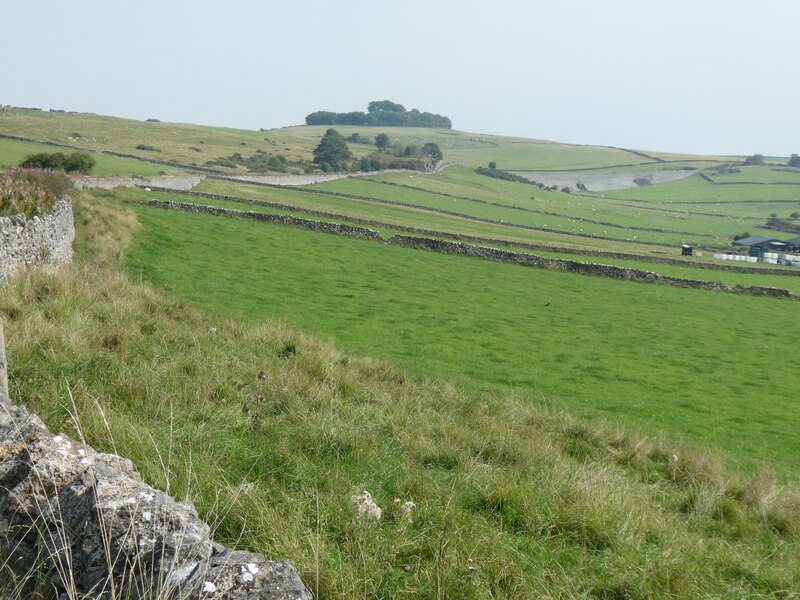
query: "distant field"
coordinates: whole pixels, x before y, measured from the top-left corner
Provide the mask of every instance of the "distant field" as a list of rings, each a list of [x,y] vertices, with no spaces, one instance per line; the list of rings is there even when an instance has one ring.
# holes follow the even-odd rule
[[[163,166],[130,159],[126,159],[97,154],[92,154],[97,163],[92,173],[94,175],[103,176],[120,174],[127,175],[139,175],[143,176],[156,175],[168,168]],[[4,139],[0,139],[0,168],[12,167],[16,166],[29,155],[38,153],[63,152],[72,152],[68,149],[63,149],[47,145],[30,143]]]
[[[793,471],[800,455],[796,434],[797,410],[792,401],[800,377],[792,365],[800,303],[588,277],[413,250],[251,222],[171,212],[142,206],[135,208],[144,227],[128,260],[129,269],[217,314],[240,314],[257,321],[267,317],[288,321],[351,352],[388,358],[425,376],[455,380],[473,390],[512,388],[536,401],[631,424],[723,449],[750,469],[765,458],[784,471]]]
[[[705,203],[695,210],[706,211],[706,205],[725,201],[730,209],[729,214],[739,214],[743,211],[750,211],[753,207],[745,203],[752,201],[788,201],[800,203],[800,186],[785,185],[750,185],[742,183],[730,185],[716,185],[703,179],[699,174],[689,178],[657,185],[627,190],[617,190],[597,195],[608,197],[623,198],[663,204],[686,204]],[[714,178],[721,181],[728,181],[723,175]],[[747,176],[755,176],[751,173]]]
[[[99,150],[112,150],[145,157],[155,157],[191,164],[203,165],[206,161],[230,155],[235,152],[248,156],[259,150],[270,155],[283,155],[293,161],[310,161],[310,155],[328,126],[300,126],[261,131],[172,123],[149,122],[81,113],[66,113],[29,110],[16,110],[0,113],[0,132],[76,145]],[[387,133],[396,145],[421,144],[429,141],[437,143],[443,151],[447,162],[464,164],[471,167],[486,166],[491,160],[503,169],[550,169],[599,168],[655,162],[652,153],[635,153],[620,149],[597,146],[562,144],[554,142],[462,132],[457,130],[417,128],[334,126],[344,136],[357,132],[366,137],[373,137],[379,133]],[[374,145],[350,144],[351,151],[359,158],[375,150]],[[675,160],[697,159],[713,161],[716,157],[681,156]],[[143,151],[135,148],[141,144],[153,147],[158,151]]]
[[[561,234],[557,232],[538,231],[516,228],[464,219],[457,216],[441,214],[417,209],[301,192],[282,189],[212,180],[206,180],[195,188],[201,191],[228,194],[276,202],[307,208],[327,211],[352,217],[373,219],[409,227],[421,227],[459,234],[506,239],[512,241],[556,244],[560,246],[582,247],[596,249],[614,249],[632,252],[649,253],[657,249],[663,252],[665,248],[657,248],[621,241],[605,240],[589,237],[580,237]]]
[[[561,258],[578,261],[622,266],[642,270],[651,271],[662,275],[690,279],[721,282],[731,287],[738,285],[775,287],[789,289],[800,296],[800,268],[796,277],[784,275],[770,274],[767,268],[762,269],[763,273],[740,272],[692,266],[692,262],[687,260],[684,265],[655,263],[637,259],[586,255],[575,252],[534,249],[527,249],[500,243],[487,245],[516,252],[529,253],[546,257]],[[250,211],[268,214],[289,214],[303,218],[365,227],[377,231],[385,240],[403,231],[394,228],[365,224],[345,218],[332,218],[310,215],[302,211],[294,211],[233,201],[186,196],[177,193],[130,191],[130,198],[135,197],[193,203],[243,211]],[[696,260],[712,260],[709,254]]]
[[[745,167],[737,167],[738,172],[725,173],[716,171],[710,171],[705,174],[718,183],[766,183],[771,184],[780,183],[796,185],[800,185],[800,168],[792,168],[785,166],[765,166]]]

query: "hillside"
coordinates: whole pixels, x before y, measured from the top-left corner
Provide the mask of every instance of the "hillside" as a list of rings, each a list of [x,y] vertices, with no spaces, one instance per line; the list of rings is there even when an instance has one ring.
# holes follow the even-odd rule
[[[327,127],[295,127],[255,132],[77,114],[20,110],[0,113],[0,133],[98,151],[96,172],[139,188],[76,191],[76,264],[54,275],[31,273],[14,278],[0,293],[14,378],[13,391],[54,429],[83,434],[91,445],[130,457],[149,483],[195,502],[222,542],[292,561],[316,597],[578,598],[715,597],[791,597],[799,588],[800,499],[798,495],[794,356],[800,268],[714,260],[711,249],[728,249],[735,234],[779,236],[766,227],[772,212],[789,221],[800,206],[795,172],[776,160],[759,167],[727,166],[744,158],[699,157],[414,128],[388,131],[398,145],[437,143],[448,166],[435,174],[382,172],[297,186],[274,172],[245,182],[246,167],[217,167],[189,191],[158,189],[148,176],[189,172],[208,157],[261,152],[306,164]],[[507,170],[636,173],[703,167],[688,178],[625,189],[573,193],[479,175],[473,169],[493,162]],[[385,511],[380,524],[357,521],[346,508],[349,497],[366,489]],[[0,167],[53,146],[0,137]],[[452,249],[458,241],[472,256],[418,249],[394,236]],[[337,127],[343,135],[375,136],[382,128]],[[399,510],[405,501],[416,503],[410,519]],[[681,242],[695,246],[694,256],[681,256]],[[374,149],[349,144],[355,156]],[[527,267],[525,257],[551,264]]]
[[[385,362],[345,354],[288,326],[209,315],[120,271],[116,265],[137,232],[152,226],[115,202],[116,193],[77,196],[77,262],[55,275],[31,274],[15,278],[1,295],[17,395],[54,427],[75,435],[77,423],[89,444],[129,456],[148,482],[195,502],[224,542],[290,559],[319,598],[386,597],[530,597],[771,596],[799,588],[797,491],[775,483],[763,470],[746,479],[701,450],[664,438],[647,438],[616,426],[582,421],[523,394],[462,391],[455,385],[422,380]],[[347,511],[347,497],[368,489],[386,512],[380,525],[356,521]],[[410,520],[398,511],[395,498],[416,503]]]

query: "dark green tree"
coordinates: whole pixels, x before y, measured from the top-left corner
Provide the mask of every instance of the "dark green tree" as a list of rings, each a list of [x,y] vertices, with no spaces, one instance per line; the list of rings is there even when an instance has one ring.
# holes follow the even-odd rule
[[[796,154],[792,154],[788,162],[788,166],[795,167],[800,167],[800,155]]]
[[[754,155],[747,157],[744,162],[744,165],[753,166],[764,165],[765,163],[764,156],[760,154],[754,154]]]
[[[489,169],[494,170],[498,167],[497,166],[496,162],[492,161],[488,163],[488,167]]]
[[[375,140],[375,144],[380,150],[385,150],[391,146],[391,140],[388,135],[384,133],[376,134]]]
[[[423,152],[429,155],[433,161],[437,162],[443,160],[443,154],[441,150],[437,144],[432,142],[428,142],[423,145]]]
[[[88,153],[82,152],[74,152],[67,156],[64,162],[64,170],[67,172],[78,172],[85,175],[90,173],[96,164],[96,159]]]
[[[313,162],[323,168],[327,165],[329,170],[336,171],[348,170],[352,155],[343,136],[334,129],[328,129],[313,153],[314,157]]]
[[[406,111],[404,106],[387,100],[381,101],[371,101],[368,105],[368,112],[372,113],[381,112],[386,112],[405,113]]]
[[[33,168],[55,170],[69,172],[78,172],[82,174],[89,174],[96,163],[96,159],[87,153],[81,152],[75,152],[68,155],[61,152],[56,152],[52,153],[41,153],[28,156],[18,165],[24,168]]]

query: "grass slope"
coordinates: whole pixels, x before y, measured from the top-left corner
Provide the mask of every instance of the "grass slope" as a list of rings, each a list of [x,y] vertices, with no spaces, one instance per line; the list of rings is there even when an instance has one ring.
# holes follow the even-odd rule
[[[244,316],[255,323],[267,317],[286,321],[358,354],[387,358],[424,376],[456,380],[472,391],[512,389],[529,398],[585,414],[636,425],[651,432],[662,431],[722,449],[751,469],[764,458],[783,472],[793,472],[800,450],[795,433],[798,414],[792,400],[799,381],[791,363],[800,303],[596,278],[425,252],[277,226],[135,206],[143,227],[127,261],[131,270],[221,316]]]
[[[450,386],[418,382],[385,362],[352,357],[286,326],[209,315],[122,273],[115,267],[138,226],[132,215],[116,208],[106,194],[99,201],[83,195],[76,202],[78,236],[75,263],[56,274],[21,274],[0,291],[0,312],[5,320],[15,390],[52,428],[75,434],[74,416],[91,444],[130,457],[148,482],[195,501],[221,541],[292,561],[318,598],[524,598],[787,597],[800,587],[798,502],[795,488],[778,488],[764,473],[744,481],[704,454],[666,440],[658,441],[586,423],[508,395],[475,395]],[[380,524],[356,521],[346,509],[348,496],[368,488],[386,511]],[[155,220],[165,214],[186,232],[205,233],[205,228],[166,212],[140,210],[145,246],[157,230]],[[214,222],[214,227],[266,252],[270,237]],[[232,260],[220,236],[205,240],[217,256]],[[411,521],[398,512],[394,498],[416,502]],[[275,289],[276,279],[260,278],[252,291]],[[430,263],[431,254],[409,253],[411,262]],[[191,270],[173,262],[176,278]],[[15,585],[4,571],[0,588]],[[384,259],[380,245],[363,246]],[[314,240],[327,250],[334,237]]]
[[[164,166],[135,160],[96,154],[92,154],[97,162],[92,171],[92,175],[99,176],[118,175],[138,175],[142,176],[157,175],[164,170]],[[39,153],[64,152],[68,153],[72,151],[47,145],[24,142],[14,140],[0,139],[0,168],[8,168],[15,167],[28,156]]]

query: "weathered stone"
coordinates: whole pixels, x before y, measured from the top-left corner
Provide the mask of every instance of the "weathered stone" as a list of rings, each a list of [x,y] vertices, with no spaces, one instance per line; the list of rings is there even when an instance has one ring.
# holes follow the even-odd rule
[[[0,553],[23,572],[35,563],[50,574],[54,587],[91,598],[123,597],[244,598],[279,600],[285,598],[307,599],[312,597],[289,563],[266,561],[262,555],[230,550],[210,540],[209,527],[200,520],[192,503],[179,502],[142,482],[129,460],[99,452],[62,434],[52,435],[40,420],[22,407],[1,403],[0,412]]]
[[[73,259],[72,243],[75,233],[71,203],[67,197],[57,201],[51,213],[42,217],[25,218],[20,215],[12,217],[0,217],[0,281],[4,281],[8,276],[20,269],[33,265],[52,269]]]

